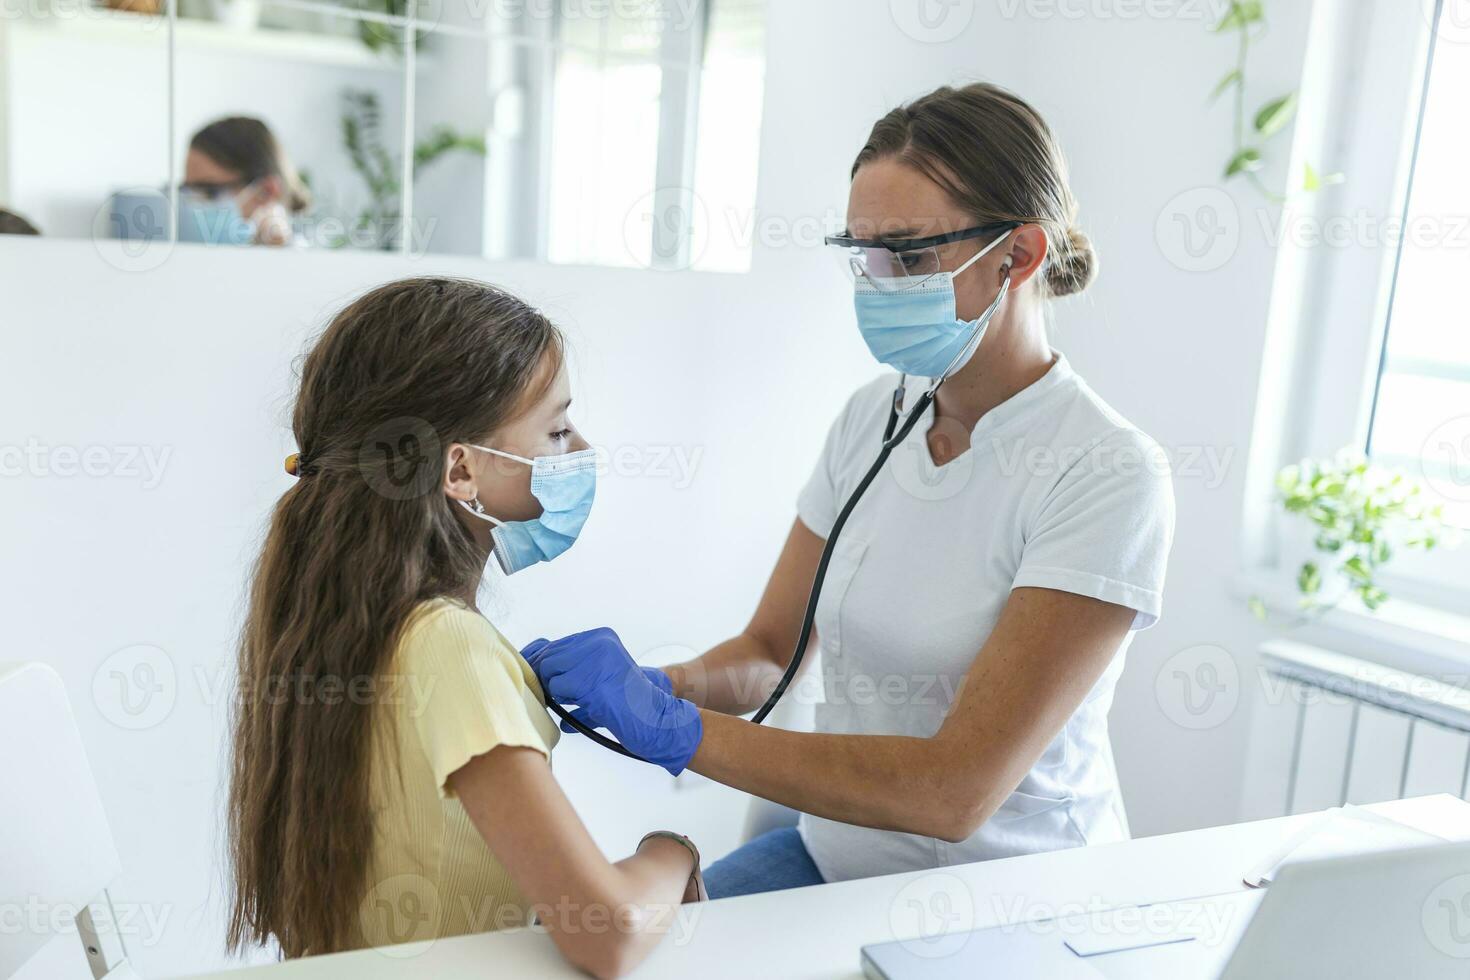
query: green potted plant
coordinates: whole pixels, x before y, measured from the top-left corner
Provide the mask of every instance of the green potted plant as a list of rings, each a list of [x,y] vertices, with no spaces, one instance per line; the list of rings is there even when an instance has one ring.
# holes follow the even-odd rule
[[[382,136],[381,113],[377,95],[371,91],[350,89],[343,92],[344,110],[341,122],[344,145],[354,168],[367,187],[370,200],[350,223],[351,232],[341,240],[329,244],[341,248],[350,241],[372,240],[378,249],[391,251],[397,244],[401,233],[402,159],[385,148]],[[460,132],[449,126],[439,126],[413,147],[413,172],[415,180],[429,166],[451,152],[469,152],[483,156],[487,150],[483,137]]]
[[[1295,577],[1299,608],[1310,613],[1322,613],[1351,597],[1372,613],[1390,597],[1379,576],[1400,552],[1431,549],[1457,543],[1456,531],[1444,523],[1441,505],[1428,502],[1422,485],[1405,474],[1373,464],[1360,454],[1345,452],[1331,459],[1309,459],[1283,468],[1276,477],[1276,498],[1291,526],[1303,533],[1284,535],[1286,540],[1310,541]],[[1258,618],[1266,619],[1266,604],[1258,597],[1251,598],[1251,609]]]

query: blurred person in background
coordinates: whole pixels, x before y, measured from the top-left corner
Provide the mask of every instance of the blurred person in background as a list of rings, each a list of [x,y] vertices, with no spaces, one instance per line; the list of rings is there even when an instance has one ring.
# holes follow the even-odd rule
[[[185,173],[180,196],[180,240],[215,244],[282,246],[295,243],[292,219],[304,213],[312,204],[309,192],[272,131],[260,119],[233,115],[208,124],[192,137],[185,162]]]

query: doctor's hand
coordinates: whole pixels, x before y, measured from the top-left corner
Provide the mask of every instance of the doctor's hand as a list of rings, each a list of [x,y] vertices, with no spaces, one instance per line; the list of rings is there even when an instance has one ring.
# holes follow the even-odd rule
[[[561,704],[578,704],[572,716],[590,727],[607,729],[630,751],[678,776],[697,750],[704,730],[699,710],[692,702],[674,697],[668,676],[652,668],[639,668],[612,629],[602,628],[550,641],[537,639],[521,652],[538,677],[547,696]]]

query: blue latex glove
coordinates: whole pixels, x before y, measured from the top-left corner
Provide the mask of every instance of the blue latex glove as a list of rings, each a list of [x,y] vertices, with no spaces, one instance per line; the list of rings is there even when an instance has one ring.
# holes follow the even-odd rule
[[[536,640],[521,652],[538,677],[547,696],[561,704],[578,704],[572,716],[590,727],[607,729],[629,750],[677,775],[685,769],[702,739],[702,719],[696,705],[672,695],[672,681],[661,671],[636,665],[613,630],[601,628],[552,641]]]

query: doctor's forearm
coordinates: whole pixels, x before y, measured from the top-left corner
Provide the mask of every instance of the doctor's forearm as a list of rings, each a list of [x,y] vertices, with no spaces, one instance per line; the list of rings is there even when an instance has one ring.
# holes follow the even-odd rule
[[[964,839],[1000,805],[1011,787],[996,792],[974,789],[986,781],[961,775],[962,769],[948,757],[948,745],[938,738],[793,732],[762,726],[707,710],[703,712],[704,738],[688,767],[721,783],[814,815],[853,824],[956,841]]]
[[[714,647],[697,659],[663,669],[672,680],[674,694],[709,710],[734,715],[747,713],[759,707],[774,688],[782,673],[782,668],[775,663],[765,643],[748,633],[743,633]]]

